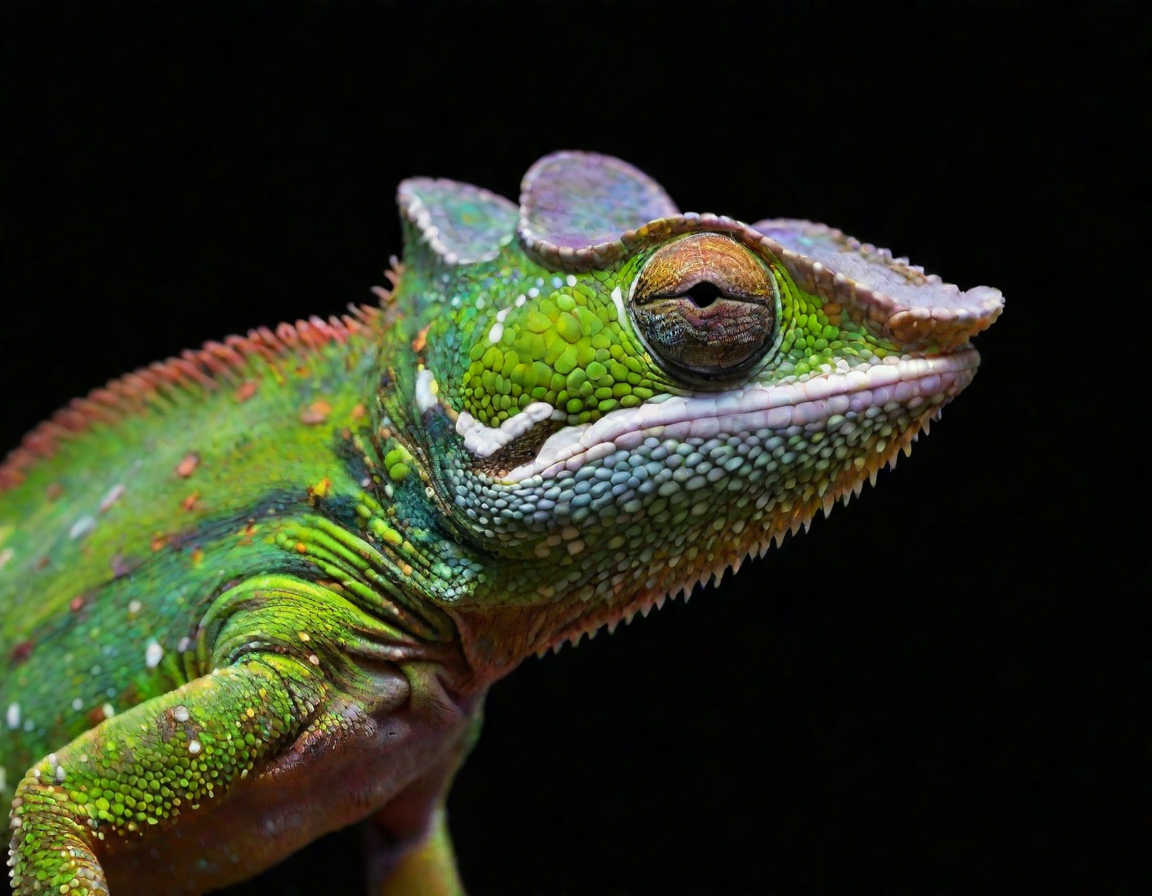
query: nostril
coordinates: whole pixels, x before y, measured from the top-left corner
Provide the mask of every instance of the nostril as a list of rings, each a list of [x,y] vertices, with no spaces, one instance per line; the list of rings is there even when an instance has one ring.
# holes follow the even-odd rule
[[[684,295],[691,299],[698,308],[706,308],[712,304],[723,295],[722,289],[707,281],[701,281],[689,289]]]

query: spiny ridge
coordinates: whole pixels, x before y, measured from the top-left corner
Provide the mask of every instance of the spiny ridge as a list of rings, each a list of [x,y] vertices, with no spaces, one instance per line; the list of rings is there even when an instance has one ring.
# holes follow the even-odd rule
[[[376,322],[383,313],[380,308],[366,305],[349,305],[349,313],[324,319],[317,316],[291,324],[282,322],[273,330],[267,327],[254,328],[245,336],[230,335],[222,342],[208,341],[200,349],[186,350],[179,356],[156,362],[125,375],[91,391],[87,396],[75,399],[30,431],[0,465],[0,491],[11,489],[23,481],[29,469],[40,460],[52,457],[62,442],[73,440],[96,422],[114,425],[131,415],[143,412],[155,397],[173,397],[191,387],[212,391],[223,385],[233,385],[246,374],[249,358],[258,356],[267,362],[292,354],[306,356],[333,342],[342,343]]]

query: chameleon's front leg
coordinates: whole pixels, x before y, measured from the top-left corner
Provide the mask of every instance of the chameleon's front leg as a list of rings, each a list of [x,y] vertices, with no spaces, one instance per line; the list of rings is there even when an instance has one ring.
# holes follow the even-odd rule
[[[105,721],[31,768],[18,787],[12,808],[11,877],[14,896],[51,893],[92,896],[110,891],[100,859],[124,841],[170,826],[178,819],[204,810],[301,731],[323,703],[327,686],[318,672],[303,662],[285,656],[256,654],[233,666],[223,668]]]

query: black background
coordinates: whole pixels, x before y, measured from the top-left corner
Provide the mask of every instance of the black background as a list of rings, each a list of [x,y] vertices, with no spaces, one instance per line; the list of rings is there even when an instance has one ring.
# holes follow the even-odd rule
[[[879,488],[723,584],[559,657],[530,661],[490,694],[486,731],[449,803],[461,867],[474,894],[674,894],[861,891],[957,893],[1026,890],[1135,891],[1137,835],[1148,826],[1147,676],[1134,639],[1148,596],[1146,451],[1137,452],[1147,405],[1147,235],[1134,221],[1148,212],[1148,14],[1133,5],[919,5],[895,10],[816,5],[555,5],[386,8],[370,15],[317,4],[290,12],[56,7],[10,15],[4,97],[6,283],[0,296],[0,442],[5,447],[65,400],[138,365],[255,325],[337,312],[362,299],[400,243],[392,196],[398,179],[417,174],[459,178],[515,197],[522,172],[544,152],[581,147],[623,156],[661,181],[683,208],[742,217],[807,216],[890,248],[966,287],[987,282],[1006,293],[1006,314],[978,343],[985,359],[977,380]],[[337,833],[229,894],[361,893],[359,837]]]

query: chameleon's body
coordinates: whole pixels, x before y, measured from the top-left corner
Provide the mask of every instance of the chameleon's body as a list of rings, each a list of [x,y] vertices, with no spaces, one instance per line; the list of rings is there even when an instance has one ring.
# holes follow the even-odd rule
[[[442,810],[446,788],[476,734],[485,689],[528,655],[596,631],[738,563],[862,486],[970,381],[979,359],[967,340],[997,317],[1003,300],[987,287],[963,293],[884,253],[807,222],[767,221],[751,227],[713,216],[680,215],[661,189],[634,169],[606,157],[561,153],[540,161],[527,176],[521,206],[451,181],[408,180],[400,188],[407,249],[391,295],[342,319],[254,332],[149,368],[95,392],[32,433],[0,469],[0,800],[11,805],[12,879],[16,893],[199,893],[251,875],[323,833],[370,816],[381,834],[371,876],[381,894],[458,891]]]

